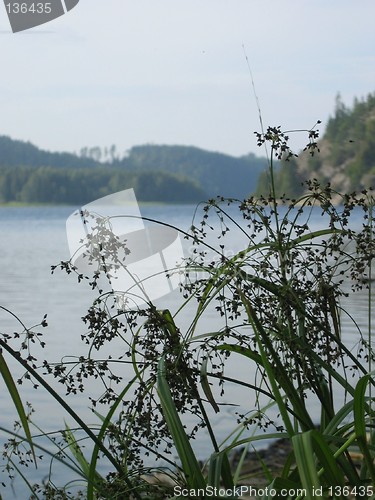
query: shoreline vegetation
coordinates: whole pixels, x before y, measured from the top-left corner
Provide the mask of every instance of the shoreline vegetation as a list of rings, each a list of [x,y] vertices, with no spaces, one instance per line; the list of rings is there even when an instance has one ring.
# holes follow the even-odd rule
[[[275,169],[278,161],[293,161],[294,155],[288,144],[289,136],[278,127],[269,127],[266,132],[257,134],[258,145],[269,148],[269,184],[265,195],[249,199],[237,207],[244,223],[239,225],[227,209],[234,201],[226,198],[211,199],[203,209],[203,218],[193,221],[189,233],[180,231],[191,243],[191,254],[182,267],[168,269],[167,278],[178,272],[181,306],[174,315],[168,309],[158,310],[146,293],[145,283],[130,272],[125,260],[133,253],[113,232],[110,217],[96,213],[84,213],[85,238],[81,240],[83,254],[89,265],[82,271],[72,259],[52,266],[52,272],[64,271],[99,294],[82,318],[87,330],[81,338],[88,354],[55,362],[34,357],[34,344],[45,344],[39,327],[47,327],[47,316],[31,330],[19,319],[20,331],[0,335],[0,370],[19,417],[16,440],[12,430],[2,453],[10,475],[22,473],[33,499],[102,499],[161,500],[182,498],[172,492],[174,483],[191,492],[214,488],[233,491],[246,474],[254,487],[255,472],[276,496],[295,500],[314,499],[318,490],[323,498],[343,498],[353,494],[367,500],[374,500],[375,468],[374,352],[371,325],[372,265],[375,253],[375,199],[370,189],[343,195],[339,209],[331,202],[338,193],[328,184],[320,184],[316,179],[306,183],[305,193],[295,200],[277,196]],[[9,355],[26,370],[21,382],[47,391],[75,423],[47,436],[38,427],[36,437],[30,432],[38,417],[27,413],[3,354]],[[343,340],[340,317],[344,312],[339,301],[348,294],[343,284],[350,282],[352,294],[361,290],[368,293],[368,322],[362,327],[355,323],[359,338],[354,352]],[[52,449],[42,451],[51,462],[51,475],[36,485],[27,482],[27,470],[34,465],[42,438],[48,438]],[[63,387],[63,393],[87,397],[99,424],[89,427],[54,387]],[[224,404],[227,409],[229,397],[233,419],[226,440],[220,445],[208,410],[218,414]],[[81,493],[71,483],[56,486],[53,475],[57,466],[71,468],[81,479]],[[252,380],[243,380],[227,376],[226,363],[229,358],[248,365],[250,373],[257,373]],[[202,435],[209,438],[206,464],[202,465],[190,443]],[[114,291],[112,284],[120,272],[132,277],[130,291]],[[315,127],[307,131],[307,152],[313,157],[318,153],[318,134]],[[234,231],[248,240],[238,253],[226,252]],[[200,319],[212,309],[219,324],[214,331],[207,331]],[[321,211],[322,228],[311,229],[310,211],[317,206]],[[361,230],[352,230],[351,215],[362,210],[363,222]],[[93,398],[86,383],[91,380],[103,387],[101,396]],[[146,479],[159,473],[169,476],[170,483],[152,484]],[[236,386],[248,392],[244,409],[236,398]],[[275,440],[266,451],[253,451],[263,441]],[[189,305],[189,324],[180,325],[181,315]],[[313,420],[307,403],[316,405],[319,422]],[[146,467],[144,457],[155,457],[156,466]],[[112,472],[103,476],[99,464],[104,462]],[[145,307],[134,306],[135,297],[143,300]],[[192,424],[183,424],[186,413]],[[236,500],[237,494],[221,497]],[[133,371],[124,377],[124,367]],[[360,464],[352,458],[356,455],[361,457]]]
[[[206,151],[192,146],[146,145],[133,147],[121,156],[114,145],[109,148],[82,148],[80,155],[68,153],[54,153],[42,150],[30,143],[11,139],[6,136],[0,136],[0,206],[69,205],[83,205],[95,199],[126,189],[133,188],[139,202],[177,204],[196,203],[214,198],[219,192],[224,198],[247,199],[252,196],[258,197],[267,192],[270,181],[267,159],[251,154],[235,157],[221,153]],[[328,184],[337,193],[359,192],[375,184],[375,168],[373,162],[375,155],[375,94],[370,93],[366,98],[354,100],[352,107],[344,106],[339,93],[336,99],[334,114],[328,121],[323,137],[316,141],[317,154],[311,156],[309,147],[290,156],[287,163],[283,157],[274,160],[273,171],[276,199],[281,200],[285,194],[292,199],[297,199],[306,194],[306,181],[317,181],[323,185]],[[341,204],[338,196],[330,201],[335,205]],[[320,132],[314,127],[314,134]]]
[[[73,204],[85,204],[95,199],[126,189],[133,188],[139,201],[147,202],[188,203],[196,203],[221,193],[225,196],[233,196],[244,197],[255,190],[259,174],[266,166],[266,160],[251,154],[241,157],[236,157],[185,146],[163,146],[147,145],[134,147],[122,157],[114,153],[110,158],[105,157],[106,163],[99,161],[101,157],[100,148],[93,148],[89,156],[79,156],[67,153],[52,153],[41,150],[31,144],[0,136],[0,203],[13,201],[29,203],[38,202]]]
[[[361,99],[355,98],[351,107],[346,106],[338,93],[336,97],[334,113],[329,119],[322,136],[317,142],[317,154],[311,156],[309,148],[305,148],[296,155],[292,155],[288,162],[281,161],[278,169],[274,171],[275,189],[276,198],[285,193],[292,198],[298,198],[305,194],[306,181],[315,179],[322,185],[329,184],[333,190],[339,193],[359,192],[375,185],[375,168],[373,159],[375,155],[375,118],[375,91]],[[267,191],[270,180],[267,169],[261,174],[255,193],[258,195]]]
[[[207,151],[193,146],[177,146],[148,144],[134,147],[121,155],[113,145],[109,148],[82,148],[80,155],[68,153],[54,153],[42,150],[30,143],[12,139],[6,136],[0,136],[0,204],[44,204],[83,205],[95,199],[126,189],[133,188],[139,202],[176,203],[194,203],[215,198],[218,193],[226,198],[245,199],[266,193],[270,182],[268,160],[252,153],[238,157],[216,152]],[[366,98],[355,99],[352,107],[345,106],[338,93],[333,116],[329,119],[322,138],[316,141],[317,155],[311,155],[308,147],[292,156],[285,162],[283,157],[274,160],[273,171],[275,190],[275,198],[280,200],[285,194],[293,200],[306,194],[306,181],[317,181],[323,185],[328,183],[336,193],[359,192],[375,184],[375,169],[373,161],[375,154],[375,93],[369,93]],[[338,196],[332,203],[336,205],[341,202]],[[314,126],[315,135],[319,132]],[[314,141],[313,135],[309,140]]]

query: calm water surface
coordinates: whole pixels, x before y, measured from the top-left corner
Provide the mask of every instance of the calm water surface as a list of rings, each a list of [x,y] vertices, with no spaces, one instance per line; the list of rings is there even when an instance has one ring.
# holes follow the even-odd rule
[[[69,258],[69,254],[65,229],[66,219],[77,207],[51,207],[15,208],[0,207],[0,248],[1,252],[0,305],[11,310],[29,327],[41,322],[44,314],[48,314],[48,328],[42,329],[48,347],[44,349],[35,348],[40,360],[46,359],[58,361],[65,356],[77,357],[86,353],[86,347],[80,340],[80,334],[85,332],[85,327],[80,319],[96,295],[83,285],[78,285],[76,278],[61,272],[51,273],[51,266]],[[23,399],[33,403],[36,412],[33,418],[44,431],[51,431],[63,427],[64,414],[42,390],[33,390],[29,383],[21,387]],[[141,208],[142,215],[164,221],[186,230],[190,227],[195,206],[146,206]],[[352,294],[344,305],[362,328],[367,326],[368,299],[365,291],[357,294]],[[11,429],[15,414],[3,383],[0,380],[1,427]],[[229,407],[215,416],[216,428],[219,438],[224,438],[233,426],[233,412],[239,409]],[[87,421],[97,423],[89,409],[86,396],[68,397],[69,402]],[[229,366],[225,374],[252,381],[254,376],[246,363],[238,363],[238,359]],[[20,331],[19,325],[6,311],[0,311],[0,333]],[[354,346],[358,340],[358,332],[346,315],[342,319],[345,338],[348,345]],[[14,492],[9,486],[1,492],[4,498],[28,498],[22,485],[15,481]],[[177,309],[180,299],[179,293],[173,293],[159,301],[160,307],[168,307],[173,310]],[[197,454],[204,459],[209,452],[208,441],[204,435],[195,445]],[[199,333],[214,331],[216,321],[213,312],[201,326]],[[236,401],[242,401],[244,407],[253,407],[255,402],[247,400],[248,396],[246,392],[236,394]],[[230,241],[234,251],[239,249],[244,242],[238,235]],[[322,222],[318,210],[311,221],[313,227],[318,228]],[[186,311],[180,319],[180,327],[189,322],[190,313]],[[37,473],[31,475],[36,481],[46,472],[41,465]],[[23,372],[7,357],[9,364],[18,376]],[[61,484],[65,483],[70,477],[61,471]],[[64,393],[60,385],[60,394]],[[4,432],[0,436],[4,441]],[[3,472],[2,481],[6,478]]]

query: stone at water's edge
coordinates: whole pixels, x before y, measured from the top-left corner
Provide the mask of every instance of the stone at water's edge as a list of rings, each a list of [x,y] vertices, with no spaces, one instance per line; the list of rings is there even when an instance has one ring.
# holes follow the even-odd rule
[[[277,475],[278,472],[281,472],[285,464],[286,459],[292,451],[291,440],[283,438],[271,443],[267,448],[247,453],[242,467],[240,485],[249,485],[255,488],[261,488],[267,486],[268,483],[264,474],[264,465],[268,468],[271,473]],[[230,459],[232,470],[235,470],[241,458],[244,448],[241,448],[234,453]]]

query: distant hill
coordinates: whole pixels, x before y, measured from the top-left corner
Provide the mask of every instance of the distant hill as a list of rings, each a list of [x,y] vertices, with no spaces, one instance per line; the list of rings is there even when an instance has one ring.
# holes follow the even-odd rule
[[[278,193],[293,196],[301,194],[305,190],[301,183],[305,180],[315,178],[325,184],[330,182],[332,188],[341,193],[354,191],[358,191],[364,188],[375,187],[375,94],[370,94],[364,99],[355,99],[352,107],[346,107],[338,94],[334,114],[328,121],[324,135],[318,142],[320,152],[312,156],[305,152],[301,152],[296,159],[283,163],[276,177],[276,184],[278,188]],[[265,177],[261,176],[256,193],[267,192]]]
[[[89,168],[99,164],[90,158],[80,157],[74,154],[63,152],[51,152],[40,149],[31,143],[19,140],[15,140],[7,136],[0,135],[0,167],[24,166],[29,167],[38,167],[45,166],[63,168]]]
[[[244,198],[248,196],[255,190],[259,176],[267,164],[266,160],[251,154],[239,158],[216,152],[211,152],[190,146],[144,145],[131,148],[127,156],[119,163],[125,167],[138,172],[146,170],[159,171],[183,175],[197,182],[209,197],[220,195],[228,197]]]
[[[95,152],[95,157],[80,156],[69,153],[55,153],[42,150],[31,143],[12,139],[7,136],[0,136],[0,202],[37,202],[81,204],[123,189],[134,188],[138,201],[154,201],[187,203],[201,201],[219,195],[229,197],[244,198],[254,191],[260,173],[266,165],[266,161],[252,154],[238,158],[193,147],[179,146],[161,146],[147,145],[133,147],[123,159],[113,155],[111,161],[99,162],[97,158],[104,157],[98,147],[84,150]]]

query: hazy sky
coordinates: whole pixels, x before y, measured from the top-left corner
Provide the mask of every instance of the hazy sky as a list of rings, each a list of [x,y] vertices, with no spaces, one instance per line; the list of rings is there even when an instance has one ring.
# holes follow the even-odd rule
[[[250,63],[265,125],[280,125],[284,128],[310,128],[318,118],[323,121],[322,128],[333,111],[335,96],[340,90],[344,102],[350,106],[354,96],[362,97],[375,90],[375,0],[81,0],[77,6],[64,16],[40,27],[16,34],[11,33],[3,2],[0,6],[0,133],[17,139],[28,140],[45,149],[75,151],[84,146],[108,146],[115,143],[121,153],[135,145],[147,143],[192,145],[240,156],[252,151],[260,154],[253,132],[260,129],[257,109],[243,47]],[[300,136],[295,142],[296,149],[303,144]]]

